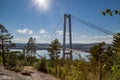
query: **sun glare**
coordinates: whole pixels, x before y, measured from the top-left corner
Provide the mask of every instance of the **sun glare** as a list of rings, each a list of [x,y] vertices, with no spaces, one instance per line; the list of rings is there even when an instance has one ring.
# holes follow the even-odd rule
[[[48,10],[50,6],[50,0],[33,0],[35,5],[37,5],[40,10]]]

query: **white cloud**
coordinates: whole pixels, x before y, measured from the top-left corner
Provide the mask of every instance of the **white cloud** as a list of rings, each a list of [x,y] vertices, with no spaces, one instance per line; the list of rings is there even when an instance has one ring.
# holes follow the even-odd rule
[[[113,37],[112,35],[107,35],[105,36],[94,36],[91,38],[97,41],[95,42],[103,42],[103,41],[107,43],[112,43]]]
[[[12,41],[14,43],[27,43],[28,39],[28,37],[24,38],[22,37],[15,37],[17,38],[13,38]]]
[[[27,34],[32,34],[33,32],[33,31],[27,28],[23,29],[21,29],[17,30],[18,33]]]
[[[39,39],[41,37],[34,35],[33,38]]]
[[[63,31],[56,31],[56,34],[60,36],[63,36]],[[69,36],[69,34],[70,33],[66,32],[66,36]],[[73,33],[72,34],[73,36]]]
[[[14,37],[12,40],[13,43],[27,43],[29,38],[30,38],[30,36],[28,37]],[[36,37],[35,41],[36,39],[36,43],[48,43],[45,38],[42,38],[38,36],[32,36],[34,39]]]
[[[46,34],[49,33],[45,30],[44,29],[40,29],[40,34]]]
[[[99,43],[105,41],[103,42],[111,44],[113,39],[113,36],[111,35],[104,35],[92,36],[84,35],[79,36],[81,37],[76,37],[72,36],[74,37],[73,40],[74,43],[87,43],[85,44],[90,43]]]
[[[59,36],[63,36],[63,31],[56,31],[56,34]]]
[[[91,38],[98,39],[106,39],[111,38],[112,40],[113,36],[111,35],[107,35],[109,36],[94,36]]]

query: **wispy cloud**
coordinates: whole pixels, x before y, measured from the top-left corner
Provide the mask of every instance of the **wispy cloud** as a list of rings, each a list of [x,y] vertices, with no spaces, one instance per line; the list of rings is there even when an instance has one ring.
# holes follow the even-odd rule
[[[39,39],[41,37],[34,35],[33,38]]]
[[[32,34],[33,32],[33,31],[27,28],[23,29],[21,29],[17,30],[18,33],[27,34]]]
[[[63,36],[63,31],[56,31],[56,34],[59,36]]]
[[[59,30],[61,31],[56,31],[56,34],[59,36],[63,36],[63,31]],[[69,34],[70,33],[66,32],[66,36],[69,36]],[[72,35],[73,37],[73,32]]]
[[[17,38],[13,38],[12,41],[14,43],[20,43],[18,42],[23,43],[27,43],[28,39],[28,37],[24,38],[26,37],[15,37]]]
[[[43,30],[45,29],[40,29],[40,34],[47,34],[49,32],[45,30]]]
[[[82,35],[79,37],[74,37],[73,40],[74,43],[99,43],[104,41],[105,42],[111,44],[113,39],[113,36],[111,35],[105,35],[91,36],[86,35]]]
[[[29,38],[30,38],[30,36],[28,37],[16,37],[12,39],[12,42],[15,43],[27,43]],[[32,36],[34,39],[35,37],[36,43],[48,43],[45,41],[47,40],[38,36]]]
[[[96,39],[106,39],[111,38],[112,40],[113,36],[111,35],[107,35],[109,36],[94,36],[91,38]]]

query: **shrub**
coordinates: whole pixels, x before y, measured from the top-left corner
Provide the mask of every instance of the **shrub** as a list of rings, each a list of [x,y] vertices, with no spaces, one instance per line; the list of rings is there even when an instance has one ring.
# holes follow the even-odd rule
[[[6,67],[16,67],[16,66],[18,59],[17,54],[15,53],[6,53],[5,57],[6,55]]]
[[[43,71],[41,72],[47,73],[46,60],[45,56],[44,58],[43,56],[39,61],[34,64],[34,67],[39,71]]]
[[[0,55],[0,65],[2,62],[2,57]]]

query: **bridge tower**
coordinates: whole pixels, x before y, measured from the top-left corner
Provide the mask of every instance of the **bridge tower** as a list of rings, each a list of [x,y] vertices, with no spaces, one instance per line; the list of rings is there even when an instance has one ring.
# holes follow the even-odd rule
[[[72,50],[71,50],[68,52],[66,52],[66,31],[67,27],[66,29],[67,23],[68,20],[69,35],[69,48],[72,49],[72,32],[71,28],[72,30],[71,25],[71,15],[69,14],[64,14],[64,24],[63,37],[63,59],[65,59],[67,54],[68,57],[69,55],[69,57],[72,61],[73,57],[72,54]]]

